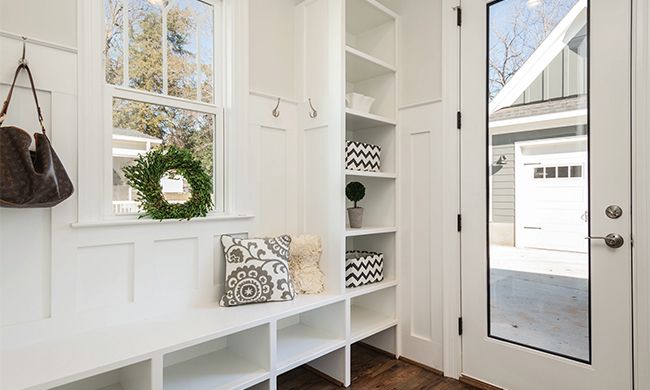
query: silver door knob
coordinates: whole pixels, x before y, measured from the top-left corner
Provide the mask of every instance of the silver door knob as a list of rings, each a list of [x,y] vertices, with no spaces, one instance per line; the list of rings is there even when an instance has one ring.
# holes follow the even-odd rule
[[[594,236],[586,237],[586,239],[592,240],[597,239],[601,239],[605,241],[606,245],[612,248],[618,248],[622,247],[624,243],[624,239],[621,235],[613,233],[611,233],[606,236],[602,237],[603,236]]]

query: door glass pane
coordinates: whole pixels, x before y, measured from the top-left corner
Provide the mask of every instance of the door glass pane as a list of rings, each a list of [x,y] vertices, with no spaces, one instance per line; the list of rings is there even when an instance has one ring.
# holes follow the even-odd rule
[[[488,119],[487,151],[489,255],[489,337],[585,362],[590,362],[590,262],[588,241],[589,223],[588,139],[587,40],[587,0],[501,0],[488,3]]]

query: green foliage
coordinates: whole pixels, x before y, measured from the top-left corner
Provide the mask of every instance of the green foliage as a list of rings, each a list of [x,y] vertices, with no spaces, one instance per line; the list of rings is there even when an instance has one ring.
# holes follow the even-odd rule
[[[170,146],[152,150],[145,154],[138,157],[133,165],[122,168],[129,185],[138,191],[141,203],[145,213],[142,217],[147,216],[157,220],[170,219],[188,220],[192,218],[206,216],[213,206],[212,197],[212,177],[205,170],[200,161],[194,158],[190,150]],[[191,189],[191,198],[184,203],[180,204],[170,204],[163,196],[160,180],[168,171],[173,171],[184,177]]]
[[[350,182],[346,187],[346,196],[350,201],[354,202],[354,207],[357,208],[357,202],[361,200],[365,197],[365,191],[366,191],[365,187],[362,183],[358,182]]]
[[[162,94],[164,90],[163,80],[162,13],[159,2],[144,0],[133,0],[128,2],[128,10],[124,9],[122,0],[104,0],[106,34],[105,43],[106,80],[109,84],[122,85],[141,90]],[[195,157],[200,160],[204,169],[209,173],[213,173],[213,137],[215,124],[213,115],[165,106],[125,100],[115,99],[113,106],[113,127],[131,129],[161,139],[164,145],[190,150]],[[178,6],[170,7],[167,16],[167,71],[168,75],[167,94],[191,100],[197,100],[197,89],[201,90],[201,102],[213,102],[213,68],[212,63],[198,63],[201,76],[197,76],[196,54],[189,50],[195,50],[193,42],[200,17],[195,10],[180,6],[183,2],[178,2]],[[124,61],[123,56],[128,51],[128,80],[123,80]],[[128,29],[129,38],[128,47],[123,47],[123,37]],[[128,12],[128,25],[123,26],[123,12]],[[214,53],[202,59],[210,62]]]

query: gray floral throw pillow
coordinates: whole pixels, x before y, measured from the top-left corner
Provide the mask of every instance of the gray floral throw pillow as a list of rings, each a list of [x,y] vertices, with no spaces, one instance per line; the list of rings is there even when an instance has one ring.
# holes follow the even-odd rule
[[[224,287],[225,291],[220,304],[224,306],[234,306],[252,303],[292,300],[296,296],[289,275],[288,262],[291,237],[287,235],[271,238],[245,239],[236,238],[226,235],[222,235],[221,240],[224,249],[226,264],[226,278]]]

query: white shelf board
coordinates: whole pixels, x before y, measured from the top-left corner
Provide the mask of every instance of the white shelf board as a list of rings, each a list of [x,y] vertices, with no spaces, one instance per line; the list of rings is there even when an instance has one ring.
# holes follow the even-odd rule
[[[142,320],[132,323],[73,334],[12,349],[5,349],[0,352],[0,389],[49,388],[132,364],[136,361],[150,359],[155,353],[167,353],[253,327],[278,318],[289,316],[345,300],[345,295],[320,294],[316,295],[299,295],[293,301],[268,303],[227,308],[220,307],[216,302]]]
[[[345,2],[346,4],[346,33],[357,34],[366,31],[378,26],[395,20],[397,15],[377,1],[373,0],[349,0]]]
[[[346,170],[345,173],[347,176],[364,177],[376,178],[395,179],[398,177],[395,173],[379,172],[362,171],[350,170]]]
[[[396,70],[394,66],[354,48],[346,45],[346,80],[353,83],[364,80],[376,77],[384,74],[395,73]]]
[[[368,113],[356,110],[350,108],[346,108],[346,130],[352,131],[356,130],[379,127],[386,126],[392,126],[396,125],[396,121],[376,114]]]
[[[351,307],[351,344],[366,338],[393,326],[397,325],[397,320],[395,316],[390,316],[359,306],[353,304]]]
[[[397,231],[397,228],[393,226],[391,227],[372,227],[352,228],[348,226],[346,228],[345,236],[350,237],[368,235],[388,233],[393,233]]]
[[[277,366],[280,373],[284,372],[344,346],[346,340],[333,337],[324,331],[320,329],[315,328],[299,323],[278,330],[277,339]]]
[[[369,284],[363,286],[346,288],[346,295],[351,298],[367,294],[388,288],[392,287],[397,286],[398,282],[393,279],[389,280],[385,278],[383,281]]]
[[[256,365],[237,356],[227,349],[217,351],[164,368],[164,390],[216,390],[245,389],[268,378],[270,373]]]

